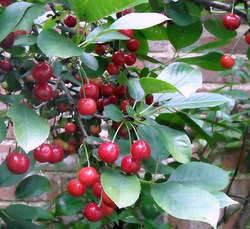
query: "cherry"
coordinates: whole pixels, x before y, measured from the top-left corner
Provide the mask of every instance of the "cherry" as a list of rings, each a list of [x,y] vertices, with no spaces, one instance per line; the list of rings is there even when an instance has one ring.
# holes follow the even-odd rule
[[[96,44],[95,49],[95,53],[97,53],[99,55],[104,55],[107,49],[106,45],[104,44]]]
[[[45,144],[45,143],[39,146],[39,147],[35,149],[33,153],[35,160],[41,163],[49,162],[52,154],[52,148],[50,144]]]
[[[120,66],[124,64],[125,62],[125,57],[123,52],[122,51],[118,51],[116,52],[112,55],[112,59],[113,63],[117,65],[118,66]]]
[[[250,45],[250,32],[249,32],[245,35],[245,39],[246,43]]]
[[[64,152],[63,148],[57,145],[52,145],[52,152],[51,156],[49,160],[50,163],[55,164],[60,162],[63,161],[64,157]]]
[[[77,106],[78,112],[82,115],[94,115],[92,114],[96,113],[97,109],[97,105],[95,101],[96,100],[94,100],[90,98],[83,98],[78,101]]]
[[[128,93],[128,87],[123,85],[121,85],[115,88],[114,89],[114,93],[117,97],[121,98],[125,97]]]
[[[119,66],[118,66],[113,63],[109,63],[107,67],[107,70],[110,75],[115,75],[119,74],[120,70]]]
[[[52,99],[53,97],[53,90],[51,86],[46,83],[39,83],[41,84],[36,84],[34,88],[34,95],[38,100],[43,101],[48,101]]]
[[[12,0],[0,0],[0,4],[4,7],[8,6],[8,5],[12,4]]]
[[[103,142],[99,147],[98,151],[98,155],[101,160],[108,163],[112,163],[116,161],[119,155],[120,151],[119,146],[117,144],[110,142]]]
[[[81,169],[78,173],[78,178],[83,185],[88,186],[92,186],[97,182],[99,181],[99,175],[95,168],[91,167],[85,167]]]
[[[64,23],[66,26],[71,28],[76,26],[77,22],[76,16],[72,15],[67,15],[64,19]]]
[[[92,187],[92,191],[93,195],[97,198],[100,198],[102,193],[102,186],[100,182],[96,182]]]
[[[97,107],[98,111],[102,112],[104,109],[104,99],[103,98],[99,98],[96,102]]]
[[[125,10],[124,10],[120,12],[119,11],[116,15],[118,19],[119,18],[126,15],[131,13],[132,11],[132,9],[127,9]]]
[[[154,100],[154,99],[153,95],[150,94],[146,96],[145,101],[147,105],[149,105],[153,104]]]
[[[114,208],[116,207],[115,203],[112,201],[104,191],[102,191],[102,201],[107,205]]]
[[[14,32],[11,32],[5,39],[1,41],[0,46],[1,47],[4,49],[8,49],[12,47],[14,43],[15,39],[15,36]]]
[[[231,13],[227,13],[229,14],[224,15],[223,19],[223,23],[226,29],[227,28],[229,30],[237,30],[235,29],[239,28],[241,21],[240,17],[238,15]]]
[[[82,195],[86,192],[86,187],[77,179],[73,179],[69,181],[67,187],[68,193],[72,195],[73,196],[78,197]]]
[[[137,39],[131,39],[127,41],[127,47],[129,51],[134,52],[135,52],[139,49],[140,43]]]
[[[76,124],[72,123],[73,122],[69,122],[64,125],[65,132],[71,134],[76,132],[77,128]]]
[[[114,95],[110,95],[112,96],[108,97],[108,104],[116,104],[118,100],[118,98]],[[104,104],[105,104],[105,103],[104,102]]]
[[[58,111],[62,113],[65,112],[66,112],[70,109],[68,104],[64,103],[61,103],[57,105],[57,107]]]
[[[127,112],[127,108],[130,104],[130,100],[128,99],[126,99],[122,101],[120,105],[121,112],[122,110],[125,114]]]
[[[101,211],[104,217],[106,217],[112,215],[114,211],[114,208],[107,205],[103,202],[101,202],[101,207],[100,205]]]
[[[30,164],[30,161],[27,155],[23,154],[19,152],[13,152],[9,153],[6,159],[6,163],[8,170],[15,174],[23,174],[27,172],[29,168]]]
[[[17,30],[15,31],[14,32],[15,36],[18,37],[16,36],[26,35],[27,33],[27,31],[23,30]]]
[[[128,37],[133,38],[134,34],[134,31],[131,29],[122,29],[124,30],[120,30],[118,31]]]
[[[114,89],[113,85],[109,84],[103,84],[101,88],[101,92],[104,97],[108,97],[112,95],[113,93],[113,89]]]
[[[129,66],[131,66],[135,64],[136,62],[137,57],[136,56],[134,53],[128,53],[130,54],[126,54],[125,57],[125,64]]]
[[[97,100],[100,96],[99,87],[96,85],[92,83],[88,83],[86,84],[85,84],[81,87],[80,92],[80,96],[83,97],[90,98],[94,100]]]
[[[223,68],[230,69],[234,66],[235,62],[234,58],[232,56],[228,55],[223,55],[220,60],[220,63]]]
[[[144,140],[137,140],[135,141],[134,141],[131,147],[131,153],[133,158],[137,160],[140,160],[149,159],[151,155],[151,148],[149,144],[149,143]]]
[[[46,62],[42,62],[42,63],[37,64],[33,67],[32,71],[32,75],[35,80],[40,83],[43,83],[48,81],[53,75],[53,71],[51,66]]]
[[[12,70],[12,66],[10,62],[11,61],[4,59],[6,60],[0,60],[0,69],[5,72],[8,72]]]
[[[89,221],[96,222],[101,220],[103,216],[102,213],[101,209],[100,208],[95,202],[90,202],[92,203],[88,203],[83,210],[83,214],[85,218],[86,217]]]
[[[124,156],[121,162],[121,170],[128,174],[130,174],[135,173],[139,171],[141,166],[141,162],[139,160],[135,160],[131,155],[126,155],[128,156]]]

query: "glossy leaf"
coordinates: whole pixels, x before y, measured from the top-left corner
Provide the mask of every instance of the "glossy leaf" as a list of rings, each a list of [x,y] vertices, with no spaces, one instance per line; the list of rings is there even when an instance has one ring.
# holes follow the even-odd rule
[[[140,80],[138,79],[131,79],[127,82],[129,93],[130,96],[137,101],[140,101],[144,96],[144,91],[140,83]]]
[[[117,122],[119,122],[123,120],[123,114],[120,109],[116,106],[111,104],[112,105],[105,106],[103,114],[105,117]]]
[[[7,128],[3,119],[0,119],[0,143],[5,139],[7,132]]]
[[[157,26],[154,26],[150,28],[145,29],[141,31],[146,39],[149,40],[167,40],[168,38],[167,28],[163,26],[159,25],[155,25]]]
[[[228,207],[229,206],[235,204],[239,204],[239,203],[235,201],[225,194],[226,193],[220,192],[214,192],[212,193],[214,197],[215,196],[219,202],[220,206],[220,208]]]
[[[81,60],[85,66],[86,66],[90,69],[96,71],[98,69],[99,65],[97,60],[93,55],[89,53],[83,52],[83,54],[81,56]]]

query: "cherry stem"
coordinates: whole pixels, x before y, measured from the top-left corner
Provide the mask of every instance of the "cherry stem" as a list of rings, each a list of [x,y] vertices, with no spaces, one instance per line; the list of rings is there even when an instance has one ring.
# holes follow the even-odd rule
[[[136,130],[136,129],[132,123],[130,123],[130,124],[133,129],[136,136],[137,140],[140,140],[140,138],[137,131]]]
[[[80,65],[80,72],[81,78],[82,80],[82,75],[86,80],[88,84],[89,82],[89,80],[85,71],[83,67]],[[83,76],[82,74],[83,72]],[[83,85],[83,82],[82,83]]]
[[[103,196],[103,190],[101,193],[101,197],[98,204],[98,207],[100,207],[102,202]]]
[[[139,115],[141,115],[154,106],[155,103],[150,104],[149,106],[139,113]]]
[[[125,125],[127,129],[129,138],[130,147],[132,143],[132,140],[130,130],[126,122]]]
[[[122,122],[117,129],[113,137],[112,142],[113,144],[115,140],[120,129],[124,123],[125,122]]]
[[[90,167],[90,164],[88,152],[87,148],[85,144],[83,144],[84,150],[86,157],[88,167]]]

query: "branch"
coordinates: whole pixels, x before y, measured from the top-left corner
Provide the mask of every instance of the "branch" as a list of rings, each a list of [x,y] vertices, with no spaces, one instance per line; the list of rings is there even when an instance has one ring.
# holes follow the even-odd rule
[[[233,5],[231,4],[227,4],[220,2],[208,0],[192,0],[195,2],[205,6],[206,7],[211,7],[222,10],[230,12],[232,11]],[[247,16],[244,12],[240,11],[241,10],[234,9],[234,13],[238,15],[243,18],[243,19],[247,21]]]

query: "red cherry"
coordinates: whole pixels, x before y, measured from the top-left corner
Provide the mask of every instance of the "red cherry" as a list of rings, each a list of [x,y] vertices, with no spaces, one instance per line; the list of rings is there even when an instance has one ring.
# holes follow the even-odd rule
[[[241,24],[241,20],[239,16],[235,14],[231,13],[227,13],[229,14],[224,15],[223,19],[223,23],[226,29],[227,28],[229,30],[237,30],[235,29],[239,28],[240,24]]]
[[[72,15],[67,15],[64,19],[64,23],[66,26],[71,28],[76,26],[77,22],[76,16]]]
[[[18,30],[14,31],[14,33],[16,37],[19,36],[28,34],[28,32],[24,30]]]
[[[53,71],[51,66],[46,62],[42,62],[42,63],[37,64],[33,67],[32,71],[32,75],[35,80],[40,83],[43,83],[48,81],[53,75]]]
[[[60,162],[63,161],[64,157],[64,152],[63,148],[57,145],[52,145],[52,152],[51,156],[49,160],[50,163],[55,164]]]
[[[43,101],[48,101],[52,99],[53,97],[53,90],[51,86],[46,83],[39,83],[41,84],[36,84],[34,88],[34,95],[38,100]]]
[[[10,62],[11,61],[4,59],[6,60],[0,60],[0,69],[5,72],[8,72],[12,70],[12,66]]]
[[[154,100],[154,99],[153,95],[149,94],[151,95],[147,95],[145,99],[147,105],[149,105],[153,104]]]
[[[108,97],[108,104],[116,104],[118,100],[118,98],[114,95],[110,95],[112,96]]]
[[[10,153],[9,153],[6,159],[6,164],[9,171],[15,174],[23,174],[27,172],[29,168],[30,164],[30,161],[27,155],[17,152],[12,152]]]
[[[99,98],[96,102],[97,107],[98,111],[102,112],[104,109],[104,99],[103,98]]]
[[[107,70],[110,75],[115,75],[119,74],[120,70],[119,66],[118,66],[113,63],[109,63],[107,67]]]
[[[143,140],[136,140],[138,141],[134,141],[131,147],[131,153],[133,158],[137,160],[140,160],[149,159],[151,155],[151,148],[148,142],[147,142]]]
[[[128,93],[128,87],[123,85],[121,85],[115,88],[114,89],[114,93],[117,97],[121,98],[125,97]]]
[[[139,171],[141,166],[141,162],[139,160],[135,160],[131,155],[128,155],[124,157],[121,162],[121,170],[128,174],[130,174],[135,173]]]
[[[134,34],[134,31],[131,29],[122,29],[124,30],[120,30],[118,31],[128,37],[133,38]]]
[[[97,53],[99,55],[104,55],[107,49],[106,45],[102,44],[96,44],[95,49],[95,53]]]
[[[49,162],[52,154],[52,146],[49,144],[45,144],[45,143],[39,146],[39,147],[35,149],[33,153],[35,160],[41,163]]]
[[[99,87],[96,85],[92,83],[88,83],[86,84],[85,84],[81,87],[80,92],[80,97],[84,97],[94,99],[92,100],[97,100],[100,96]]]
[[[92,202],[90,203],[88,203],[83,210],[83,216],[87,218],[89,221],[96,222],[101,220],[103,216],[102,213],[101,209],[100,208],[96,203]]]
[[[99,147],[98,151],[98,155],[101,160],[108,163],[112,163],[116,161],[119,155],[120,151],[119,146],[117,144],[110,142],[103,142]]]
[[[104,191],[102,191],[102,201],[107,205],[114,208],[116,207],[115,203],[112,201]]]
[[[4,49],[8,49],[12,47],[14,43],[15,39],[15,35],[14,32],[11,32],[2,42],[1,40],[0,47],[2,47]]]
[[[220,60],[220,63],[223,68],[230,69],[234,66],[235,62],[234,58],[232,56],[228,55],[223,55]]]
[[[77,128],[76,124],[72,123],[73,122],[69,122],[65,124],[64,128],[66,133],[67,133],[71,134],[76,132]]]
[[[125,62],[125,57],[123,52],[122,51],[118,51],[116,52],[112,55],[112,59],[113,63],[117,65],[118,66],[120,66],[124,64]]]
[[[83,98],[78,101],[77,106],[78,112],[82,115],[94,115],[92,114],[96,113],[97,109],[97,105],[95,101],[96,100],[94,100],[90,98]]]
[[[100,198],[102,193],[102,186],[100,182],[96,182],[93,186],[92,188],[92,192],[93,194],[96,198]]]
[[[245,35],[245,39],[246,43],[250,45],[250,32],[249,32]]]
[[[101,207],[100,205],[101,211],[104,217],[106,217],[112,215],[114,211],[114,208],[107,205],[103,202],[101,202]]]
[[[69,105],[64,103],[61,103],[57,105],[57,108],[61,113],[66,112],[69,110]]]
[[[73,196],[78,197],[82,195],[86,192],[86,187],[77,179],[73,179],[69,181],[67,187],[68,193],[72,195]]]
[[[130,100],[128,99],[126,99],[122,101],[120,105],[121,112],[122,110],[125,114],[127,112],[127,108],[130,104]]]
[[[125,64],[129,66],[131,66],[135,64],[136,62],[137,57],[136,56],[134,53],[129,53],[131,54],[126,54],[125,57]]]
[[[108,97],[112,95],[113,93],[113,89],[114,89],[113,85],[109,84],[103,84],[101,88],[101,92],[104,97]]]
[[[95,168],[91,167],[85,167],[81,169],[78,173],[78,178],[83,185],[88,186],[92,186],[97,182],[99,181],[99,175]]]
[[[0,0],[0,4],[4,7],[8,6],[8,5],[12,4],[12,0]]]
[[[134,39],[131,39],[127,41],[127,49],[132,52],[135,52],[139,49],[140,43],[138,40]]]

